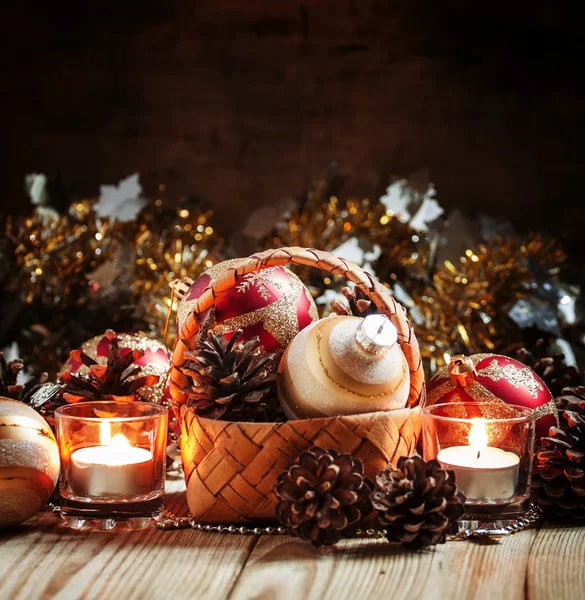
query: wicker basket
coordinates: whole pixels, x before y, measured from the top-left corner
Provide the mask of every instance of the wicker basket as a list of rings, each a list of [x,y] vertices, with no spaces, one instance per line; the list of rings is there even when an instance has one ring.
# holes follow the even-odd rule
[[[276,478],[303,450],[315,445],[350,453],[363,460],[366,476],[372,478],[389,463],[414,452],[420,432],[420,410],[417,406],[425,393],[423,369],[417,341],[403,307],[390,296],[382,285],[352,262],[322,251],[293,247],[266,251],[242,260],[212,281],[198,300],[179,333],[172,356],[171,389],[174,407],[181,419],[182,435],[181,451],[187,489],[187,498],[191,514],[200,521],[229,523],[273,520],[277,500],[273,491]],[[187,396],[180,390],[187,386],[189,380],[181,371],[185,352],[195,349],[199,328],[197,317],[209,309],[246,274],[265,268],[293,263],[317,267],[336,275],[342,275],[357,285],[397,327],[400,343],[410,368],[409,408],[395,411],[274,423],[251,423],[214,420],[197,416],[192,409],[185,406]]]

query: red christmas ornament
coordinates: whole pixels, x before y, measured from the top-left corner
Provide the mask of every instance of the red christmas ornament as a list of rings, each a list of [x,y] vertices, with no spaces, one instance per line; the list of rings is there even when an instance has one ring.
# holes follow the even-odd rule
[[[216,334],[225,334],[229,338],[238,328],[243,330],[242,341],[258,335],[262,345],[267,352],[274,353],[279,357],[298,332],[318,319],[317,308],[307,288],[295,274],[281,266],[275,266],[241,276],[234,287],[228,290],[221,298],[217,299],[214,307],[199,317],[200,335],[205,337],[210,330]],[[210,281],[237,263],[240,259],[235,259],[216,264],[201,275],[191,286],[179,305],[177,321],[179,335],[197,300],[207,287]]]
[[[548,435],[550,427],[558,424],[558,417],[553,397],[544,382],[533,370],[516,360],[504,356],[492,354],[477,354],[469,357],[452,357],[451,363],[438,371],[428,383],[426,405],[451,402],[503,402],[522,406],[535,410],[537,416],[536,437],[540,438]]]

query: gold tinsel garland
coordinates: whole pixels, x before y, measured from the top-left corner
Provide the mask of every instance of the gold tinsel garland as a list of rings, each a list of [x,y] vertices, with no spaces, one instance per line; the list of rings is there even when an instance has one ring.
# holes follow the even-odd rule
[[[29,305],[39,298],[44,304],[66,306],[71,303],[78,303],[89,283],[86,276],[106,261],[118,245],[118,227],[108,219],[98,219],[88,199],[72,203],[67,214],[60,216],[47,215],[37,208],[29,217],[19,219],[7,218],[4,224],[4,236],[13,246],[12,260],[16,266],[9,278],[6,290],[20,295]]]
[[[335,195],[330,195],[329,182],[314,182],[308,191],[302,206],[284,221],[277,223],[271,235],[261,242],[262,249],[274,248],[284,246],[315,247],[330,251],[352,238],[361,238],[364,243],[371,243],[372,235],[379,227],[380,219],[384,219],[385,211],[384,206],[378,201],[372,201],[367,198],[355,198],[341,199]],[[333,276],[305,267],[294,266],[293,270],[308,287],[315,298],[321,296],[325,290],[334,287],[339,288],[344,280],[340,279],[335,281]]]
[[[213,211],[196,201],[183,201],[171,208],[160,197],[145,207],[134,222],[124,224],[97,217],[91,200],[75,201],[64,216],[54,217],[36,209],[30,217],[5,219],[0,230],[0,286],[6,299],[10,296],[29,306],[9,328],[0,321],[0,346],[10,342],[15,331],[23,359],[46,370],[54,369],[70,350],[109,327],[128,332],[142,330],[161,340],[172,300],[170,282],[185,277],[195,278],[217,261],[221,242],[212,225]],[[354,238],[364,250],[380,249],[373,270],[410,312],[430,372],[445,362],[448,354],[501,351],[512,346],[521,335],[508,314],[513,305],[534,287],[536,270],[541,279],[556,279],[566,258],[554,241],[545,243],[538,234],[526,238],[493,238],[466,251],[458,261],[437,263],[439,240],[448,235],[435,228],[419,233],[388,210],[381,201],[364,198],[343,198],[330,182],[313,183],[299,209],[275,225],[273,232],[260,244],[261,249],[282,246],[317,247],[332,251]],[[318,299],[328,290],[341,288],[346,282],[312,269],[297,267],[297,273]]]
[[[533,277],[528,267],[530,261],[535,260],[552,274],[564,260],[564,255],[552,244],[544,245],[539,235],[532,235],[526,244],[514,238],[495,238],[490,244],[481,243],[474,250],[468,249],[456,265],[448,261],[435,270],[427,284],[423,287],[411,286],[409,290],[411,301],[410,312],[417,324],[417,336],[421,344],[423,356],[435,366],[443,365],[448,354],[502,351],[513,340],[514,324],[507,316],[514,303],[529,292]]]
[[[296,245],[334,250],[352,237],[363,243],[380,246],[380,256],[373,266],[377,276],[409,310],[429,373],[443,365],[450,354],[502,351],[511,346],[519,336],[518,329],[508,315],[513,305],[529,292],[534,279],[531,266],[535,265],[550,278],[556,277],[566,257],[553,241],[545,243],[539,235],[531,235],[524,241],[514,237],[506,238],[497,237],[466,251],[456,264],[448,261],[435,265],[440,235],[437,231],[419,232],[400,220],[380,202],[367,199],[341,199],[338,194],[327,196],[328,185],[324,182],[312,187],[305,202],[299,210],[275,226],[273,234],[264,241],[263,248],[276,247],[280,245]],[[338,289],[345,284],[307,269],[298,273],[305,282],[309,281],[313,295],[318,298],[332,287]]]
[[[71,350],[110,327],[126,332],[143,331],[162,341],[171,302],[170,281],[187,276],[194,278],[218,260],[216,251],[221,241],[212,227],[213,211],[197,205],[170,207],[160,199],[146,206],[133,222],[123,224],[109,219],[99,218],[94,210],[94,200],[88,199],[72,203],[64,216],[54,216],[52,211],[35,209],[30,217],[8,218],[0,223],[0,282],[3,316],[10,315],[12,319],[0,318],[0,347],[17,342],[20,355],[30,368],[44,370],[54,374]],[[172,344],[174,327],[167,341]]]
[[[194,279],[218,261],[217,253],[221,240],[215,232],[211,222],[214,212],[208,209],[198,210],[192,208],[180,207],[174,210],[172,216],[165,221],[162,212],[162,202],[159,201],[142,213],[141,221],[133,239],[133,245],[136,250],[135,274],[130,286],[133,296],[136,300],[137,310],[144,320],[160,334],[164,334],[166,321],[170,310],[174,315],[178,306],[178,301],[172,298],[170,282],[187,277]],[[170,344],[175,337],[171,328],[167,340]]]

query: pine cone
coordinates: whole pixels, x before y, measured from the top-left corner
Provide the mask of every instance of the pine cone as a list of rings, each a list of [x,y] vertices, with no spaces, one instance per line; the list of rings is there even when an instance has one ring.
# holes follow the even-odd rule
[[[351,535],[362,518],[370,513],[372,509],[369,496],[373,487],[373,483],[363,476],[363,466],[360,460],[352,458],[350,454],[339,454],[334,450],[327,450],[316,446],[301,453],[299,459],[277,478],[276,494],[280,501],[276,508],[277,519],[284,525],[290,528],[291,534],[311,542],[316,547],[335,544],[344,535]]]
[[[565,358],[564,354],[556,354],[552,356],[543,356],[537,357],[525,348],[522,348],[516,352],[516,358],[524,364],[532,368],[542,379],[555,397],[559,395],[565,387],[582,385],[584,383],[582,375],[575,366],[570,366],[565,363]],[[544,346],[542,344],[537,344],[537,349]]]
[[[283,420],[283,414],[276,394],[276,374],[269,371],[269,365],[273,359],[272,355],[263,352],[258,336],[243,342],[239,342],[243,330],[237,330],[229,341],[225,335],[216,335],[210,332],[206,340],[193,352],[185,352],[187,361],[181,371],[191,379],[190,385],[182,390],[188,397],[187,405],[192,406],[197,414],[214,419],[261,422]]]
[[[0,397],[5,397],[29,403],[32,395],[43,385],[48,381],[48,377],[47,373],[41,373],[30,379],[24,384],[17,384],[18,375],[24,367],[24,362],[20,359],[16,359],[9,362],[6,361],[2,352],[0,352]]]
[[[444,470],[438,461],[432,460],[427,463],[420,457],[416,456],[411,458],[402,457],[398,462],[398,468],[385,470],[378,475],[375,489],[371,496],[373,505],[379,512],[379,522],[386,528],[388,541],[400,542],[409,547],[421,547],[430,546],[445,542],[447,533],[457,532],[457,521],[464,513],[465,496],[458,492],[453,471]]]
[[[561,418],[564,422],[563,428],[551,427],[549,437],[543,438],[541,451],[537,454],[533,485],[537,502],[549,518],[585,522],[585,400],[581,399],[570,403],[571,410],[566,410]],[[577,388],[583,393],[585,388]]]
[[[331,305],[332,310],[338,315],[345,316],[354,316],[365,317],[371,314],[376,314],[379,312],[376,306],[362,290],[356,286],[352,286],[351,288],[345,287],[341,290],[346,301],[334,300]]]
[[[107,329],[105,336],[109,341],[109,351],[106,365],[100,365],[96,360],[85,353],[78,350],[71,351],[71,358],[77,362],[82,362],[89,370],[88,375],[83,375],[71,373],[61,373],[60,380],[64,385],[62,392],[63,399],[71,404],[83,401],[102,400],[131,401],[135,399],[136,392],[143,387],[155,385],[159,380],[159,375],[150,375],[134,378],[140,371],[141,367],[132,365],[144,355],[144,351],[136,349],[121,356],[118,342],[115,332]]]
[[[561,395],[555,398],[556,408],[561,416],[565,410],[578,410],[579,403],[585,402],[585,386],[577,386],[575,387],[567,387],[562,390]],[[567,427],[566,420],[561,419],[561,428],[564,429]]]

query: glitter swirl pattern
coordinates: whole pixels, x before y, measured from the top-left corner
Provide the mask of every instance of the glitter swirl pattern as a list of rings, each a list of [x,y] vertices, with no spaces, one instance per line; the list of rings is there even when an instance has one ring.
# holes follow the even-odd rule
[[[501,381],[502,379],[508,381],[514,388],[519,389],[522,385],[528,392],[532,398],[537,399],[539,392],[544,390],[543,386],[534,376],[533,372],[530,368],[526,367],[519,369],[510,363],[503,366],[499,365],[497,360],[492,360],[488,366],[478,371],[478,375],[485,377],[495,382]]]

